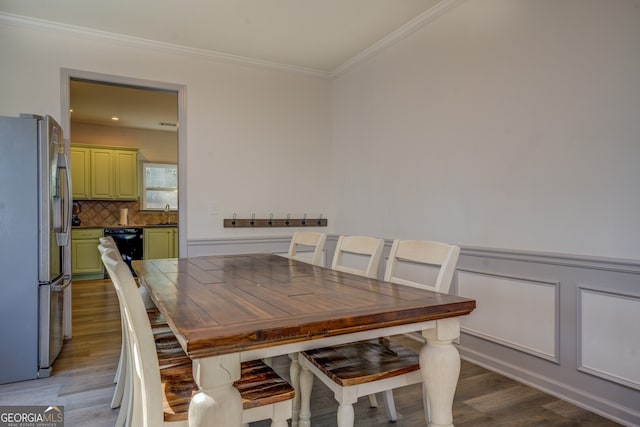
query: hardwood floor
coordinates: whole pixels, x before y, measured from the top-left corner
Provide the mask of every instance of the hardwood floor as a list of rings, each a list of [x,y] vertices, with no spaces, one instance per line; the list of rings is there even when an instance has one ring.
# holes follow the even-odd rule
[[[114,387],[113,379],[120,351],[120,320],[118,304],[114,289],[109,281],[98,280],[73,283],[73,339],[66,343],[54,367],[54,374],[50,378],[0,385],[0,405],[64,405],[66,426],[108,427],[114,425],[118,412],[109,407]],[[536,426],[616,426],[617,424],[536,390],[482,368],[463,361],[454,406],[454,422],[457,427]],[[360,399],[355,408],[356,426],[385,426],[412,427],[424,424],[420,386],[416,385],[394,391],[399,420],[394,424],[389,423],[380,397],[381,408],[369,408],[367,399]],[[314,381],[312,408],[312,426],[335,426],[337,404],[329,390],[318,381]],[[274,366],[283,374],[288,371],[287,357],[274,359]],[[251,424],[256,427],[267,427],[269,421]]]

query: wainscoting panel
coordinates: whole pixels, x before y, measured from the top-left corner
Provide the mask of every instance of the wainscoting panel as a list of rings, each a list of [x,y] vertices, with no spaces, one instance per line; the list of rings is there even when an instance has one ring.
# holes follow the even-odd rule
[[[580,341],[578,359],[578,369],[585,372],[640,390],[640,334],[638,330],[640,323],[640,296],[620,294],[594,289],[579,287],[579,337]]]
[[[626,426],[640,426],[640,332],[640,260],[628,260],[486,248],[462,247],[454,293],[476,299],[477,308],[462,324],[459,351],[462,358],[552,394]],[[555,355],[545,359],[545,354]]]
[[[458,271],[458,295],[475,299],[477,303],[477,309],[461,322],[461,331],[558,363],[557,345],[558,339],[558,284],[486,274],[470,271]]]

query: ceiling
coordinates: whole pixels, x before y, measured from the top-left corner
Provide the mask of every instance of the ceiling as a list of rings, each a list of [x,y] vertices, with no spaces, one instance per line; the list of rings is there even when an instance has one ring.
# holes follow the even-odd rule
[[[135,0],[114,0],[99,2],[83,0],[0,0],[0,14],[63,27],[69,25],[75,30],[110,33],[151,43],[160,43],[187,50],[236,60],[275,66],[327,76],[331,76],[361,55],[408,29],[421,23],[448,0],[187,0],[179,1]],[[85,82],[71,82],[71,122],[172,131],[176,131],[176,126],[163,126],[160,122],[177,124],[177,94]],[[121,118],[116,122],[111,119],[112,115]]]
[[[0,0],[0,11],[7,13],[79,27],[221,54],[326,73],[330,73],[338,67],[384,38],[427,12],[443,0],[186,0],[182,1],[130,0],[89,1],[85,0]]]
[[[70,84],[70,112],[71,123],[77,123],[134,128],[176,132],[178,123],[178,100],[176,92],[171,92],[84,81],[72,80]],[[117,117],[117,121],[112,118]]]

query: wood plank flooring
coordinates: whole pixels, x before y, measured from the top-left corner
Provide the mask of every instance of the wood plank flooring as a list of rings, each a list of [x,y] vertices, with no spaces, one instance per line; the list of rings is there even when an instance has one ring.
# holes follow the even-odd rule
[[[109,407],[114,387],[113,379],[120,351],[120,319],[117,299],[110,281],[97,280],[73,283],[73,339],[66,343],[54,367],[54,374],[50,378],[0,385],[0,405],[64,405],[66,426],[110,427],[114,425],[118,411]],[[552,427],[587,426],[616,426],[617,424],[536,390],[477,366],[463,362],[454,405],[454,422],[457,427],[538,426]],[[355,408],[356,427],[383,426],[412,427],[424,424],[420,386],[416,385],[394,391],[399,420],[394,424],[388,422],[379,396],[380,409],[369,408],[367,399],[360,399]],[[312,408],[312,426],[335,426],[337,405],[330,391],[320,381],[314,381]],[[288,370],[287,357],[274,359],[274,366],[285,376]],[[262,421],[251,426],[266,427],[269,421]]]

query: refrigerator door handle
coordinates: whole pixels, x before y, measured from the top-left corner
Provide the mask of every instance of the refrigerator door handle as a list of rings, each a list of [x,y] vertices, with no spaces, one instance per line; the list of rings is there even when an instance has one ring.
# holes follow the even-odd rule
[[[62,284],[54,284],[50,285],[52,293],[53,292],[62,292],[71,284],[71,280],[69,280],[65,277],[62,282]]]
[[[70,232],[72,224],[72,192],[71,183],[70,162],[68,154],[61,154],[62,164],[59,169],[65,169],[65,188],[63,192],[64,202],[63,210],[64,216],[62,223],[62,230],[56,234],[58,246],[67,246],[69,242]]]

